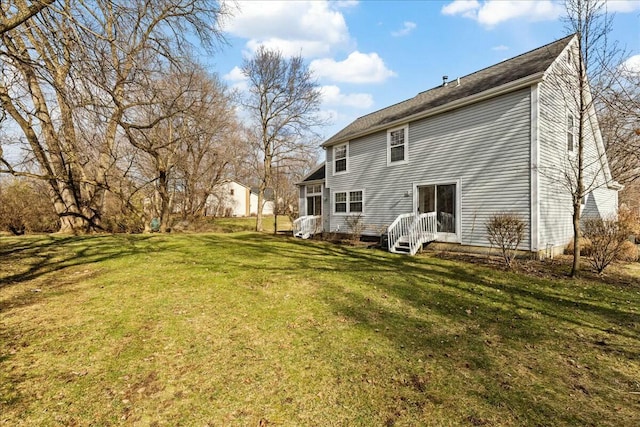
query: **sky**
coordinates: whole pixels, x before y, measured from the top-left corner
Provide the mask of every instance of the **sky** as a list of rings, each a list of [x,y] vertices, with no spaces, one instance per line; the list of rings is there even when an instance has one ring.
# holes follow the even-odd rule
[[[210,71],[218,73],[229,86],[242,91],[247,86],[240,69],[243,59],[251,56],[260,45],[278,49],[286,55],[301,54],[314,73],[323,93],[321,112],[332,123],[319,131],[327,139],[358,117],[410,98],[442,83],[442,76],[447,75],[450,81],[559,39],[569,33],[562,19],[564,8],[561,2],[550,0],[527,1],[487,0],[423,1],[315,1],[237,1],[232,11],[233,15],[223,21],[223,30],[228,44],[213,56],[205,58]],[[640,70],[640,1],[628,0],[620,1],[608,0],[608,11],[614,14],[611,38],[625,48],[630,64]]]

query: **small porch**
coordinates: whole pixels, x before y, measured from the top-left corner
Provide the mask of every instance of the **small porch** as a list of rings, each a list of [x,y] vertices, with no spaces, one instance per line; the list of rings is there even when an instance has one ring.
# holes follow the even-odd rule
[[[423,244],[432,242],[437,239],[438,222],[436,212],[430,212],[426,213],[408,213],[399,215],[393,223],[387,228],[388,242],[388,250],[393,253],[398,253],[414,255],[422,248]]]
[[[322,224],[322,215],[307,215],[298,218],[294,221],[292,226],[293,232],[293,236],[298,238],[307,239],[311,237],[316,234],[322,233],[323,229]]]

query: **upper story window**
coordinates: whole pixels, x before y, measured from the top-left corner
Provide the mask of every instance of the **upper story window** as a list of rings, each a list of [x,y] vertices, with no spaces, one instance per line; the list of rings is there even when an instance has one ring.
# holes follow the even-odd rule
[[[572,113],[568,113],[567,118],[567,150],[571,152],[574,151],[575,145],[575,130],[574,117]]]
[[[345,173],[348,171],[348,167],[347,163],[348,159],[348,144],[342,144],[333,147],[334,167],[334,175],[340,173]]]
[[[400,128],[392,129],[387,132],[387,165],[407,163],[408,159],[408,139],[407,134],[408,128],[405,126]]]
[[[233,196],[234,194],[234,189],[230,189],[230,195]]]

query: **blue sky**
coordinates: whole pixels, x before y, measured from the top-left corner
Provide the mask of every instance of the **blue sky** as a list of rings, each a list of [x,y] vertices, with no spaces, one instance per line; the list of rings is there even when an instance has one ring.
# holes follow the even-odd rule
[[[228,85],[242,90],[245,84],[239,68],[244,57],[251,55],[260,44],[279,49],[286,54],[301,53],[315,73],[324,93],[322,112],[333,123],[320,131],[326,139],[358,117],[409,98],[420,92],[441,84],[443,74],[451,80],[520,54],[563,37],[567,32],[561,18],[564,9],[561,3],[550,0],[528,1],[487,0],[425,1],[238,1],[232,17],[226,20],[223,27],[229,44],[207,60],[211,70],[221,75]],[[610,1],[607,8],[615,13],[613,38],[626,48],[631,64],[640,71],[640,1]]]

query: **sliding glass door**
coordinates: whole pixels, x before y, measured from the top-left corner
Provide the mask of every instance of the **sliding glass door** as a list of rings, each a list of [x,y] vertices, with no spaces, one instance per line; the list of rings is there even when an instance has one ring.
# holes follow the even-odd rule
[[[439,233],[447,233],[456,234],[456,228],[457,220],[456,216],[457,206],[457,184],[436,184],[434,185],[417,186],[418,196],[418,213],[437,212],[438,230]]]

